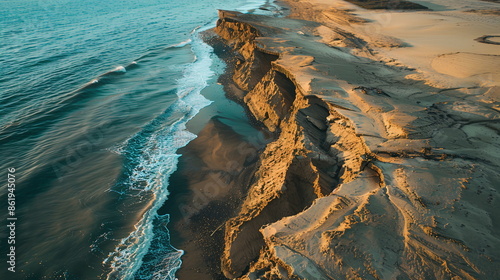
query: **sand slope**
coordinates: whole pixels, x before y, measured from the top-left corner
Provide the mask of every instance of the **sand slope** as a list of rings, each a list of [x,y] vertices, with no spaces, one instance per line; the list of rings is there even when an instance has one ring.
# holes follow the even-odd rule
[[[221,12],[216,31],[226,43],[242,54],[237,61],[234,80],[246,93],[244,100],[253,116],[278,136],[262,153],[246,198],[238,214],[226,223],[222,268],[227,278],[263,279],[498,279],[500,275],[497,265],[500,260],[500,209],[497,204],[500,198],[500,123],[497,52],[483,53],[436,48],[420,57],[412,57],[412,51],[397,52],[402,49],[419,48],[396,36],[397,32],[367,35],[365,22],[358,17],[368,13],[341,1],[333,1],[336,9],[357,9],[358,16],[350,10],[337,14],[347,20],[324,18],[327,1],[301,1],[292,10],[292,16],[313,19],[324,23]],[[437,12],[416,12],[426,17]],[[430,49],[431,43],[420,46]]]

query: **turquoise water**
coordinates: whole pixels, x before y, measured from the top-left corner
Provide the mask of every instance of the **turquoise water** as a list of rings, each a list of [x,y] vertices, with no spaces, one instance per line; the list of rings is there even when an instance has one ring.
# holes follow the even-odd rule
[[[6,267],[7,233],[2,225],[0,245],[3,265],[0,272],[0,279],[175,279],[175,272],[181,264],[182,248],[174,248],[169,244],[168,215],[159,216],[155,213],[168,198],[168,177],[177,169],[177,149],[184,146],[197,136],[186,130],[186,123],[211,102],[203,96],[203,89],[215,81],[217,72],[213,63],[212,48],[201,41],[199,32],[214,25],[218,9],[252,11],[266,1],[185,0],[180,2],[168,0],[126,1],[65,0],[31,1],[0,1],[0,168],[2,176],[6,178],[8,168],[16,168],[16,273],[9,272]],[[2,182],[0,189],[0,209],[7,209],[7,186]],[[6,222],[7,210],[1,210],[0,217]]]

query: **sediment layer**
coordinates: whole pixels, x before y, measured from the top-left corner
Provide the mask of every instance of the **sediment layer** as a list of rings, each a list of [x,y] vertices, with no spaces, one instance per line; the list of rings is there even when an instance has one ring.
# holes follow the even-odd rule
[[[500,277],[496,264],[500,261],[499,211],[495,204],[500,198],[499,151],[500,112],[498,86],[477,87],[474,95],[462,88],[450,89],[434,88],[423,81],[407,79],[415,69],[386,64],[369,56],[362,57],[354,54],[370,52],[370,45],[352,33],[324,26],[315,22],[285,18],[278,18],[221,11],[215,32],[236,52],[233,81],[244,93],[242,98],[254,118],[276,135],[276,139],[267,145],[261,154],[247,194],[237,214],[225,224],[225,245],[221,263],[223,274],[229,278],[252,279],[494,279]],[[325,43],[325,32],[334,37],[335,45]]]

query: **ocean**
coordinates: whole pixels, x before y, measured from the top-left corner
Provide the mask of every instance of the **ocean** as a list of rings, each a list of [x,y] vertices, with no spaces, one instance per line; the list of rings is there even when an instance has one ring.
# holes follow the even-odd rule
[[[3,181],[0,186],[0,216],[4,224],[0,233],[1,263],[0,279],[175,279],[175,272],[182,264],[183,248],[174,248],[170,243],[168,228],[169,214],[160,215],[156,212],[168,199],[170,175],[176,170],[179,156],[176,151],[196,138],[196,131],[188,131],[187,124],[202,110],[215,101],[204,97],[204,89],[216,83],[217,77],[225,68],[213,53],[213,49],[201,40],[200,32],[215,26],[218,8],[253,13],[274,13],[258,9],[262,4],[273,5],[271,1],[173,0],[118,1],[74,0],[8,0],[0,2],[0,172]],[[14,247],[14,272],[8,270],[12,263],[12,247]],[[224,93],[220,87],[217,98],[224,99]],[[8,223],[15,223],[15,229],[7,228]],[[10,175],[14,185],[8,185]]]

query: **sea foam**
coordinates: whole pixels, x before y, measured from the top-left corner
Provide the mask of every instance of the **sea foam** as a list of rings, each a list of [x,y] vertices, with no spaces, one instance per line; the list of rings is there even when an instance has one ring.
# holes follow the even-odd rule
[[[156,127],[154,132],[150,134],[137,134],[128,141],[131,146],[125,149],[135,149],[133,143],[137,141],[143,142],[143,151],[138,153],[130,151],[126,156],[135,157],[134,161],[138,162],[125,183],[129,191],[138,195],[142,193],[151,193],[155,196],[152,205],[135,226],[135,230],[122,240],[104,262],[109,264],[112,270],[108,275],[107,279],[133,279],[145,274],[146,269],[152,275],[157,275],[159,279],[171,279],[181,263],[180,258],[183,252],[174,248],[168,244],[161,244],[157,242],[164,242],[166,238],[158,238],[167,227],[160,227],[161,231],[154,224],[166,224],[164,216],[158,216],[157,211],[167,199],[169,193],[167,189],[169,176],[176,170],[179,156],[176,151],[193,140],[196,136],[186,130],[186,123],[196,115],[203,107],[208,106],[211,102],[201,95],[201,90],[207,86],[207,81],[214,75],[210,68],[212,63],[210,56],[213,50],[199,38],[198,33],[194,33],[190,42],[193,52],[198,55],[196,61],[185,68],[183,77],[178,80],[177,92],[178,100],[149,125]],[[152,249],[163,250],[160,254],[155,254],[158,258],[147,263],[142,270],[144,256]],[[150,271],[155,268],[150,263],[169,263],[170,267],[157,267],[158,271]],[[171,123],[165,122],[173,119],[178,119]]]

